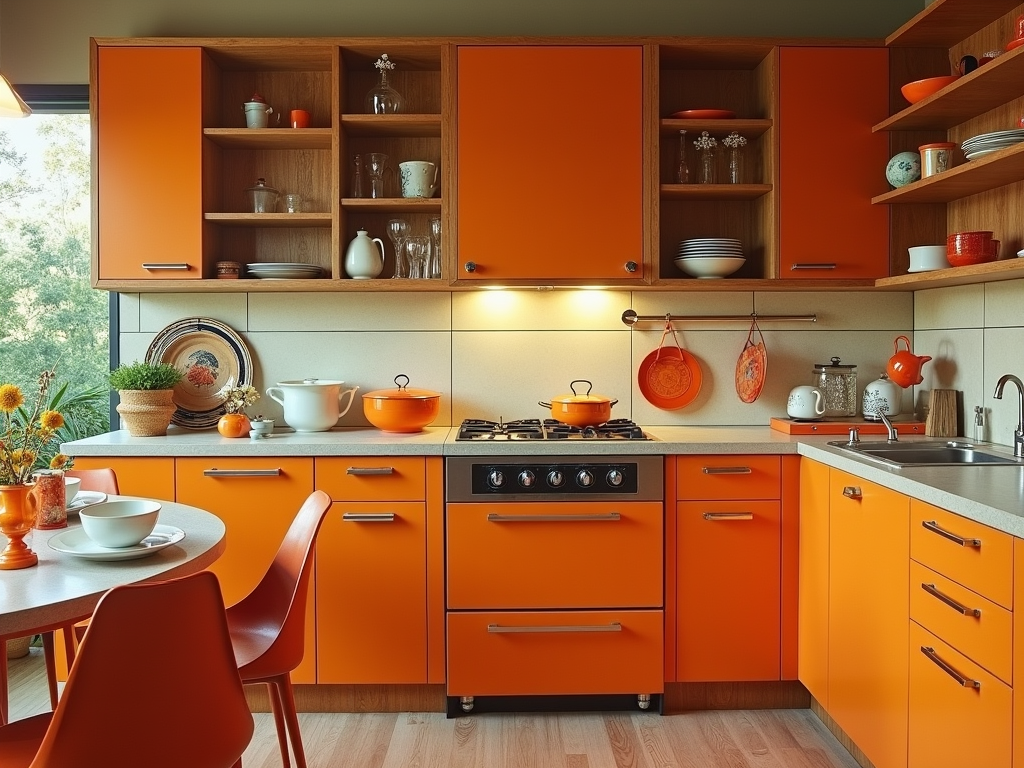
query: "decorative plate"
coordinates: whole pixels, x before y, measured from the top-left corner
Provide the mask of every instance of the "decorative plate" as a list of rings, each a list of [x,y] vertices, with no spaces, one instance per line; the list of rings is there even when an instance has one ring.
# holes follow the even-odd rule
[[[174,424],[191,429],[206,429],[215,427],[221,415],[225,413],[224,403],[226,399],[221,393],[225,387],[246,386],[252,383],[252,362],[248,349],[238,334],[225,324],[208,318],[187,318],[171,324],[162,330],[152,342],[147,352],[146,362],[168,362],[184,373],[184,378],[174,388],[173,400],[177,408],[171,420]]]
[[[105,501],[107,497],[106,493],[91,491],[79,491],[71,502],[67,504],[66,511],[68,516],[77,516],[80,509]]]
[[[677,119],[732,119],[736,118],[736,113],[730,110],[714,109],[692,109],[678,112],[672,114],[670,118]]]
[[[1005,48],[1006,51],[1010,51],[1015,49],[1021,45],[1024,45],[1024,38],[1016,38],[1008,43]]]
[[[745,345],[737,362],[735,374],[735,383],[737,395],[743,403],[753,403],[761,393],[765,381],[767,365],[767,354],[762,333],[756,324],[756,319],[752,324]],[[755,330],[759,336],[756,345],[753,340]]]
[[[111,561],[137,559],[149,556],[184,539],[185,532],[173,526],[157,524],[152,533],[139,544],[131,547],[117,548],[102,547],[91,540],[82,528],[72,528],[51,537],[48,542],[49,546],[56,551],[92,560],[103,561]]]

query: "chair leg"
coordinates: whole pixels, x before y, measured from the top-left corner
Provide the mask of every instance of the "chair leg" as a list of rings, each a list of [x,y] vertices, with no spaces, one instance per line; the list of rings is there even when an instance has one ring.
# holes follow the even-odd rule
[[[42,633],[43,650],[48,690],[51,705],[51,709],[56,709],[58,698],[55,659],[55,641],[53,631],[47,631]]]
[[[6,640],[0,640],[0,675],[0,726],[8,724],[9,707],[8,694],[8,662],[6,652]]]
[[[290,762],[288,746],[288,740],[284,716],[284,705],[281,698],[279,690],[274,682],[268,681],[268,693],[273,714],[282,758],[282,763],[284,768],[290,768]]]
[[[297,768],[307,768],[298,722],[293,690],[289,673],[285,674],[276,679],[275,687],[279,688],[279,696],[283,706],[284,714],[292,746],[292,750],[296,761]]]

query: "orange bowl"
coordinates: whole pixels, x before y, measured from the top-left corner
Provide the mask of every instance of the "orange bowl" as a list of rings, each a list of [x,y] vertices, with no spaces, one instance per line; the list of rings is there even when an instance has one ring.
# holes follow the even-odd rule
[[[944,76],[928,78],[911,82],[906,84],[901,87],[901,92],[908,102],[914,104],[924,99],[959,79],[960,75],[953,75],[949,76]]]

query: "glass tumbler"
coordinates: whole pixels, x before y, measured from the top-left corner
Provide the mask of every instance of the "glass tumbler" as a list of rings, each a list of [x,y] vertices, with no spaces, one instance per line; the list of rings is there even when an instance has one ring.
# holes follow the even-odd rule
[[[425,273],[426,261],[429,251],[429,239],[425,236],[410,236],[405,239],[404,244],[406,257],[408,262],[409,274],[409,279],[422,279],[427,276]]]
[[[429,263],[429,268],[425,277],[432,279],[441,279],[441,220],[438,216],[430,219],[431,235],[431,245]]]
[[[366,155],[366,165],[368,174],[370,181],[370,198],[381,198],[385,197],[384,181],[384,175],[387,168],[388,156],[383,153],[370,153]]]

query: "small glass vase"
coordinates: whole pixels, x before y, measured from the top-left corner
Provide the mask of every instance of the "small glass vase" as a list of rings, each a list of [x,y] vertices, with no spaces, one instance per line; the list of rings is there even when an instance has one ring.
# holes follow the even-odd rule
[[[698,157],[697,182],[701,184],[716,184],[716,172],[714,148],[698,148]]]
[[[372,114],[396,114],[402,112],[404,104],[404,100],[401,94],[389,85],[387,74],[395,68],[394,63],[390,61],[387,54],[383,54],[374,65],[380,71],[379,83],[368,91],[365,102],[367,111]]]
[[[740,184],[744,183],[744,158],[743,147],[738,146],[728,148],[727,163],[727,183],[732,184]]]
[[[32,529],[36,519],[37,499],[31,493],[33,486],[26,484],[16,485],[0,486],[0,532],[8,538],[8,543],[0,554],[0,570],[12,570],[25,568],[37,565],[38,557],[23,540]]]
[[[690,181],[690,173],[686,158],[686,130],[679,130],[680,138],[678,162],[676,176],[676,183],[681,184],[688,184]]]

